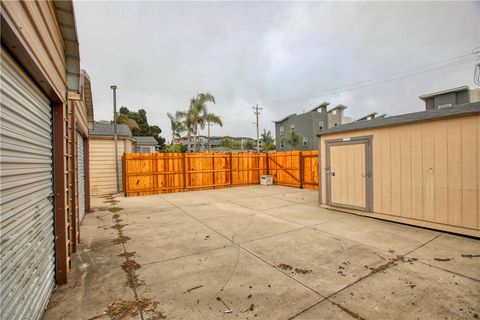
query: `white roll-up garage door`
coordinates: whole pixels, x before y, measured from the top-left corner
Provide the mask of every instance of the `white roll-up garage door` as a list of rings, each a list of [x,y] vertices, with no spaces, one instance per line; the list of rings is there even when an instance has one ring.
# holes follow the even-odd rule
[[[82,221],[84,217],[85,213],[85,153],[84,140],[82,136],[77,132],[77,184],[78,204],[80,221]]]
[[[1,53],[1,73],[0,144],[0,273],[1,319],[40,319],[54,286],[54,215],[51,197],[53,193],[52,152],[52,119],[50,102],[8,54],[2,48]]]

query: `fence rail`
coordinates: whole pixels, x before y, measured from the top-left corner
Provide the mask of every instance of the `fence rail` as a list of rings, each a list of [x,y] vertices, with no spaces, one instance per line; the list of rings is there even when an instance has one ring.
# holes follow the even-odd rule
[[[318,151],[291,151],[289,152],[255,153],[163,153],[155,154],[125,153],[123,159],[123,180],[124,192],[126,196],[132,196],[211,189],[257,184],[259,184],[260,176],[268,174],[273,176],[274,184],[301,188],[318,189]]]

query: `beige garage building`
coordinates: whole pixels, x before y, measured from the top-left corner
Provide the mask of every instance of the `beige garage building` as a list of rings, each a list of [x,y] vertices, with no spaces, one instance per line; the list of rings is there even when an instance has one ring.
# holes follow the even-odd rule
[[[326,130],[319,135],[320,143],[320,202],[323,207],[338,209],[352,213],[473,236],[480,237],[480,103],[476,102],[464,105],[364,121],[359,121]]]
[[[115,162],[115,145],[113,124],[98,122],[94,122],[89,134],[90,138],[89,147],[90,194],[93,195],[99,195],[116,193],[123,191],[122,178],[122,157],[125,152],[132,152],[132,143],[133,141],[131,132],[126,124],[117,124],[117,134],[118,138],[117,143],[118,150],[117,165]],[[117,174],[117,166],[118,164],[118,177]]]

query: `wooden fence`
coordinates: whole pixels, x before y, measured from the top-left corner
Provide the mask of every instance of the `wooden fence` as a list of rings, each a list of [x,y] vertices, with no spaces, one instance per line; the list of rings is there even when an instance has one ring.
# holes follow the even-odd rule
[[[268,174],[273,176],[274,184],[301,188],[318,189],[318,151],[291,151],[289,152],[253,153],[166,153],[151,154],[125,153],[123,159],[123,178],[124,192],[126,196],[133,196],[185,191],[210,189],[248,185],[259,184],[260,176]]]

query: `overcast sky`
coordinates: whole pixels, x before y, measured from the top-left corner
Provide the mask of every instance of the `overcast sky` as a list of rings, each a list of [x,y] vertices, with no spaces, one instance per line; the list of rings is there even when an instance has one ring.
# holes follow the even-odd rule
[[[117,104],[132,109],[145,108],[150,124],[158,124],[167,140],[171,138],[169,122],[166,113],[188,108],[189,99],[198,92],[211,92],[218,102],[208,108],[224,119],[224,128],[213,127],[212,134],[219,135],[256,136],[252,106],[258,103],[263,109],[260,116],[260,128],[274,131],[273,121],[292,113],[300,113],[324,101],[348,105],[347,114],[356,118],[373,111],[392,115],[422,110],[423,105],[419,95],[462,85],[474,87],[473,76],[475,63],[470,54],[480,46],[480,2],[421,2],[380,3],[376,2],[176,2],[75,2],[76,20],[79,36],[82,66],[89,74],[92,82],[95,120],[112,119],[112,99],[111,84],[117,84]],[[324,91],[353,84],[354,90]],[[377,85],[364,87],[371,78]],[[407,77],[412,72],[418,75]]]

